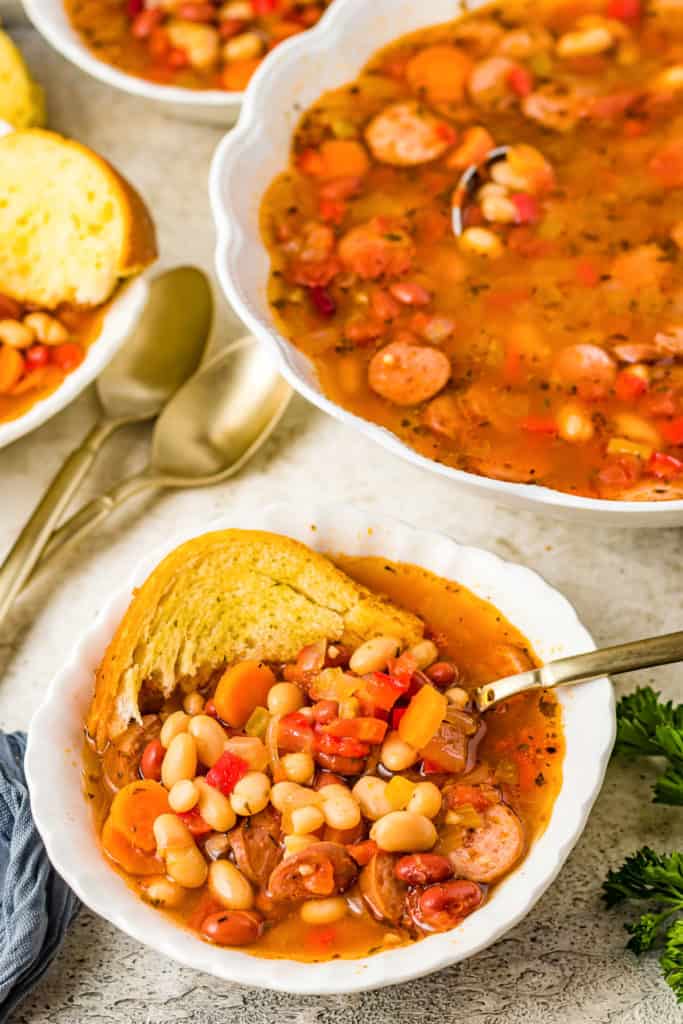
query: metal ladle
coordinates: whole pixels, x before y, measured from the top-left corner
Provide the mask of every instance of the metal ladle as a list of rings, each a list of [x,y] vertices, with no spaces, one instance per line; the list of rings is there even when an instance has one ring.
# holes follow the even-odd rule
[[[57,474],[0,568],[0,624],[38,561],[51,532],[92,465],[103,444],[113,432],[125,425],[154,418],[178,389],[196,369],[203,355],[212,322],[213,308],[211,289],[206,275],[194,267],[180,267],[160,275],[150,282],[148,299],[141,318],[132,334],[99,377],[96,387],[102,414],[78,449],[71,453]]]
[[[489,152],[481,163],[468,166],[461,176],[453,193],[451,215],[453,233],[458,237],[466,230],[464,221],[466,205],[472,198],[476,190],[482,183],[482,169],[487,169],[494,164],[504,159],[508,154],[510,147],[505,145],[494,148]]]
[[[71,546],[93,530],[127,500],[148,490],[203,487],[221,482],[238,472],[265,442],[283,415],[293,391],[278,373],[273,361],[264,348],[248,335],[231,343],[183,386],[168,404],[155,424],[150,462],[142,472],[115,485],[110,491],[87,504],[52,535],[46,547],[41,566],[67,545]]]
[[[640,669],[649,668],[683,661],[683,630],[669,634],[635,641],[549,662],[539,668],[488,683],[474,690],[471,695],[478,709],[484,712],[501,701],[514,695],[539,688],[553,688],[557,686],[584,682],[606,675],[616,675]]]

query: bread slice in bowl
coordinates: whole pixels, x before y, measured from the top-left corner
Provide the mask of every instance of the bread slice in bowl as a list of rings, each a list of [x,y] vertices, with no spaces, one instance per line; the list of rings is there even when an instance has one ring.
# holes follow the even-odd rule
[[[409,647],[423,637],[423,621],[352,580],[324,556],[287,537],[260,531],[227,530],[209,533],[185,543],[168,555],[137,591],[97,670],[95,695],[88,717],[87,729],[100,751],[134,720],[141,721],[140,696],[168,698],[184,681],[199,685],[236,660],[253,659],[275,662],[294,660],[302,647],[322,639],[356,646],[368,638],[387,633]]]
[[[142,270],[157,257],[154,225],[140,196],[107,162],[86,147],[48,131],[34,129],[15,132],[0,139],[0,235],[3,241],[0,262],[0,292],[21,302],[52,310],[63,303],[82,308],[100,305],[109,298],[120,281]]]
[[[4,31],[0,30],[0,120],[8,123],[16,129],[23,129],[42,126],[45,121],[45,105],[43,89],[31,77],[22,55],[12,40]]]

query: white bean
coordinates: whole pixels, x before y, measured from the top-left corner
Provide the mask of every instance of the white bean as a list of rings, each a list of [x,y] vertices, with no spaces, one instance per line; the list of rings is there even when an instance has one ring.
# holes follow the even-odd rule
[[[386,781],[374,776],[362,776],[353,788],[353,795],[359,803],[364,817],[374,821],[391,812],[392,806],[386,797]]]
[[[187,731],[190,722],[190,718],[183,710],[178,710],[167,717],[162,726],[159,737],[162,744],[167,749],[176,735]]]
[[[161,774],[163,784],[169,791],[178,780],[191,779],[196,775],[197,765],[197,753],[194,738],[185,731],[175,736],[167,750],[162,763]]]
[[[358,675],[362,675],[377,671],[382,671],[386,666],[390,658],[397,656],[400,652],[401,642],[397,638],[389,636],[378,636],[366,641],[356,649],[350,659],[349,666],[352,672]]]
[[[330,924],[342,919],[348,913],[348,905],[345,899],[341,897],[330,897],[324,899],[310,900],[303,903],[300,909],[300,917],[306,924],[315,925]]]
[[[310,782],[314,774],[315,766],[312,756],[305,752],[293,752],[283,756],[280,761],[281,766],[285,773],[287,779],[295,783],[305,783]]]
[[[462,249],[482,257],[494,259],[503,255],[503,246],[498,236],[488,229],[477,226],[466,228],[460,237],[459,242]]]
[[[394,731],[389,733],[382,745],[380,756],[382,762],[389,771],[396,772],[403,771],[412,766],[418,759],[418,752],[410,745],[401,739],[398,733]]]
[[[0,343],[4,343],[13,348],[21,349],[29,347],[33,342],[35,338],[34,332],[26,324],[14,319],[2,319],[0,322]]]
[[[305,703],[305,697],[301,688],[293,683],[285,682],[280,682],[272,686],[268,693],[267,701],[268,709],[271,714],[286,715],[294,712],[300,709]]]
[[[169,850],[165,858],[167,871],[171,878],[186,888],[200,888],[206,880],[208,872],[206,861],[194,843],[190,847],[180,850]]]
[[[266,746],[258,737],[239,736],[228,739],[224,745],[224,749],[243,759],[252,771],[263,771],[269,763],[269,755]]]
[[[176,908],[183,902],[186,892],[185,888],[176,882],[161,875],[144,878],[140,880],[139,885],[143,898],[154,905],[170,909]]]
[[[437,832],[431,820],[423,815],[414,813],[407,811],[394,811],[375,822],[370,833],[370,838],[374,840],[381,849],[390,852],[403,852],[426,851],[433,847],[437,839]]]
[[[210,892],[226,909],[235,910],[248,910],[253,906],[255,897],[251,884],[237,867],[227,860],[219,860],[212,863],[209,868],[208,881]]]
[[[195,785],[199,793],[198,804],[199,813],[211,828],[218,832],[225,832],[232,828],[236,821],[236,816],[230,800],[224,794],[200,777],[195,780]]]
[[[230,796],[230,802],[236,814],[247,816],[256,814],[266,807],[270,799],[271,785],[269,777],[261,772],[250,772],[237,782]]]
[[[410,648],[409,652],[416,660],[418,669],[422,670],[428,667],[438,659],[439,655],[438,649],[434,642],[426,638]]]
[[[188,732],[194,737],[198,756],[200,762],[210,768],[217,762],[224,752],[226,739],[226,733],[220,724],[212,717],[202,714],[198,714],[189,721]]]
[[[435,818],[441,809],[442,801],[441,791],[433,782],[425,781],[416,785],[405,809],[412,813],[419,814],[431,819]]]
[[[44,312],[35,312],[26,316],[23,322],[35,335],[40,342],[49,346],[56,346],[65,343],[70,335],[62,323],[56,318]]]
[[[183,779],[175,783],[168,795],[169,804],[174,812],[179,813],[184,813],[190,810],[196,805],[199,795],[198,791],[193,781],[187,779]]]
[[[201,714],[204,709],[204,699],[198,691],[193,691],[185,696],[183,700],[183,708],[186,713],[191,716]]]
[[[307,806],[294,809],[291,812],[291,821],[294,834],[301,835],[306,835],[315,832],[325,824],[325,816],[319,807]]]
[[[152,825],[158,853],[163,857],[169,849],[178,850],[187,848],[194,844],[194,840],[185,823],[174,814],[166,813],[157,817]]]

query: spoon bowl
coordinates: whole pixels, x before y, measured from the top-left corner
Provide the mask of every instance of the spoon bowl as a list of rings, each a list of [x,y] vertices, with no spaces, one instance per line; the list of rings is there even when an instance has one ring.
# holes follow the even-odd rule
[[[184,385],[169,403],[155,425],[150,463],[142,472],[123,481],[86,505],[53,533],[45,549],[41,567],[59,550],[80,540],[106,519],[112,511],[130,498],[152,489],[200,487],[219,483],[237,473],[265,442],[280,421],[293,393],[291,388],[279,374],[267,351],[249,335],[232,342]]]

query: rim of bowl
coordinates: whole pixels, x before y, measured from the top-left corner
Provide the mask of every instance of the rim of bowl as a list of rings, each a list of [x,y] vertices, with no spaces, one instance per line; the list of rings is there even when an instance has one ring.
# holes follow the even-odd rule
[[[310,385],[289,362],[287,355],[292,347],[290,342],[252,310],[242,293],[240,285],[240,252],[249,243],[265,248],[260,233],[256,239],[243,227],[238,211],[221,183],[234,173],[239,161],[241,175],[249,172],[243,161],[244,145],[262,124],[262,98],[269,88],[270,78],[278,74],[280,87],[286,77],[281,73],[288,67],[291,75],[295,74],[297,54],[314,49],[321,59],[347,45],[352,45],[354,20],[346,14],[354,5],[361,11],[367,0],[335,0],[319,23],[301,36],[287,40],[285,47],[278,47],[257,71],[244,98],[237,123],[219,142],[212,161],[209,178],[209,194],[216,231],[215,264],[218,280],[228,301],[251,332],[268,346],[277,359],[281,372],[290,384],[311,403],[335,418],[349,424],[395,454],[427,470],[493,496],[514,496],[526,503],[553,508],[621,515],[624,519],[641,518],[649,513],[654,518],[683,512],[683,499],[656,501],[624,501],[573,495],[541,485],[516,483],[479,475],[445,465],[421,455],[388,430],[347,410]],[[454,19],[468,11],[460,8]]]
[[[128,338],[147,301],[149,290],[147,277],[144,273],[121,284],[109,308],[105,313],[99,334],[91,342],[82,363],[65,377],[64,381],[52,392],[32,405],[20,416],[0,424],[0,449],[36,429],[67,406],[90,384],[97,378]]]
[[[36,30],[63,56],[82,70],[108,85],[128,93],[153,101],[190,107],[199,105],[217,108],[234,106],[241,103],[246,93],[213,89],[209,90],[196,90],[175,86],[158,84],[125,72],[99,59],[91,53],[68,22],[61,0],[46,3],[45,0],[23,0],[26,13]]]
[[[256,957],[238,950],[209,946],[144,903],[107,864],[98,845],[81,785],[81,752],[74,749],[74,736],[82,735],[83,714],[92,693],[92,675],[131,597],[131,593],[169,550],[202,531],[186,529],[140,560],[127,583],[114,592],[51,683],[30,724],[25,768],[35,820],[53,865],[86,905],[129,935],[182,964],[229,981],[303,995],[340,994],[370,990],[415,979],[466,959],[493,944],[524,917],[555,879],[584,828],[591,809],[601,789],[615,734],[615,700],[610,682],[605,676],[580,688],[585,699],[591,701],[595,748],[586,758],[576,721],[573,727],[572,764],[579,777],[564,777],[547,826],[516,870],[498,886],[489,904],[451,932],[427,937],[419,944],[420,956],[412,955],[413,945],[359,959],[313,963]],[[568,600],[535,572],[479,548],[462,545],[439,532],[417,529],[394,518],[343,505],[308,505],[279,503],[251,513],[243,512],[207,523],[206,529],[239,528],[272,530],[307,541],[319,550],[343,550],[350,546],[361,555],[382,549],[385,557],[424,564],[436,571],[457,559],[462,574],[478,576],[483,597],[504,578],[505,590],[492,599],[505,603],[526,589],[533,602],[536,631],[543,632],[552,621],[570,650],[594,648],[594,643]],[[78,810],[77,836],[82,840],[86,831],[93,847],[80,858],[74,858],[74,836],[64,816],[75,799]],[[578,692],[565,689],[558,693],[566,713]]]

